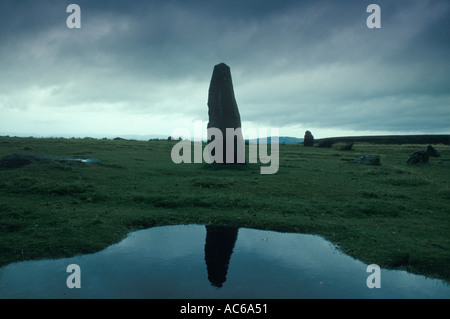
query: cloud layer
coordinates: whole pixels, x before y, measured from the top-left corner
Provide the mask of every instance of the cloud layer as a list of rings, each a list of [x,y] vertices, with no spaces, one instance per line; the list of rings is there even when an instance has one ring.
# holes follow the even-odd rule
[[[0,134],[74,136],[111,136],[123,134],[168,134],[179,126],[191,127],[195,120],[207,121],[207,96],[209,83],[214,65],[224,61],[231,67],[236,97],[244,125],[278,127],[288,135],[303,136],[305,129],[312,129],[317,137],[348,133],[450,133],[449,87],[450,57],[449,24],[450,3],[446,1],[376,1],[381,9],[381,29],[369,29],[366,25],[368,1],[344,1],[345,5],[334,1],[224,1],[76,1],[81,8],[81,29],[68,29],[66,23],[68,1],[3,1],[0,16]]]

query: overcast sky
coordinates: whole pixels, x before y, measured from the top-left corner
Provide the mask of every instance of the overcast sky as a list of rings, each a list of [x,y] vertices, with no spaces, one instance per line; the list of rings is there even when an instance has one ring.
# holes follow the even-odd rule
[[[214,65],[223,62],[230,66],[243,128],[279,128],[281,135],[303,137],[305,130],[311,130],[316,138],[331,136],[427,133],[450,133],[450,4],[448,0],[330,1],[201,0],[160,1],[152,0],[66,1],[0,0],[0,135],[36,136],[95,137],[158,134],[169,136],[174,129],[182,127],[192,130],[194,121],[208,122],[208,89]],[[381,29],[368,29],[366,7],[373,2],[381,7]],[[66,8],[72,2],[81,7],[81,29],[68,29]]]

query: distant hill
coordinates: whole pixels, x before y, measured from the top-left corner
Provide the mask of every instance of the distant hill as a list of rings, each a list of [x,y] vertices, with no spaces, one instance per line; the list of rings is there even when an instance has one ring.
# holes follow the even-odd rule
[[[315,144],[318,143],[329,142],[333,143],[342,142],[361,142],[377,144],[443,144],[450,145],[450,135],[440,134],[442,135],[403,135],[369,136],[359,136],[337,137],[324,138],[315,140]]]
[[[289,137],[278,137],[280,145],[281,144],[290,144],[299,143],[303,143],[303,138]],[[259,143],[259,138],[255,139],[248,139],[247,138],[246,143]],[[271,143],[272,137],[267,137],[267,143]]]
[[[432,135],[428,135],[393,135],[371,136],[355,136],[333,137],[315,139],[314,144],[317,145],[321,143],[328,142],[332,144],[340,142],[344,142],[348,143],[355,142],[360,142],[378,144],[443,144],[450,145],[450,135],[442,134]],[[161,139],[166,140],[168,136],[160,135],[125,135],[117,137],[120,138],[130,140],[138,140]],[[304,139],[295,137],[283,136],[279,138],[279,144],[290,144],[303,143]],[[260,138],[255,139],[246,139],[245,143],[259,143]],[[273,137],[267,137],[267,143],[271,143]]]
[[[147,135],[120,135],[115,138],[120,138],[128,140],[149,141],[147,140],[151,139],[167,139],[168,137],[168,135],[161,135],[153,134],[149,134]]]

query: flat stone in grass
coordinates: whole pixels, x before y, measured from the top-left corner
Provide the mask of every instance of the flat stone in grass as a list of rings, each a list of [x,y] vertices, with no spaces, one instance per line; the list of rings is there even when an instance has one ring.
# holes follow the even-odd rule
[[[45,159],[47,159],[41,156],[26,154],[17,154],[13,153],[15,154],[7,155],[0,159],[0,167],[9,168],[17,168],[30,164],[30,163],[40,161]]]
[[[0,167],[7,168],[19,168],[34,162],[47,161],[54,161],[68,163],[76,163],[89,164],[98,163],[100,160],[93,158],[86,159],[76,158],[61,158],[53,157],[42,155],[22,154],[18,154],[14,153],[15,154],[7,155],[0,159]]]
[[[380,160],[381,159],[377,156],[367,155],[363,155],[352,161],[349,162],[356,163],[367,165],[371,165],[376,166],[381,165]]]

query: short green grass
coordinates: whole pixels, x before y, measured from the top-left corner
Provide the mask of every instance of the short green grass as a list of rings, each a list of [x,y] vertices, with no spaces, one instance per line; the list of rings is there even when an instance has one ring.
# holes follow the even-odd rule
[[[414,151],[426,149],[426,145],[392,145],[355,143],[351,151],[334,148],[307,148],[300,144],[280,145],[280,169],[275,175],[260,175],[259,164],[252,164],[234,169],[228,166],[201,164],[173,164],[169,153],[176,141],[142,141],[79,139],[47,139],[0,137],[0,157],[14,153],[24,153],[66,157],[98,158],[101,163],[88,165],[41,162],[15,169],[0,169],[0,266],[17,261],[44,258],[55,258],[95,252],[121,240],[131,231],[160,225],[181,224],[220,224],[288,232],[319,234],[339,246],[342,251],[368,264],[374,263],[388,269],[400,269],[450,281],[450,240],[449,236],[450,192],[449,186],[450,164],[450,149],[449,145],[433,145],[442,155],[421,166],[408,166],[405,161]],[[348,162],[360,155],[379,155],[382,166],[367,166]]]

